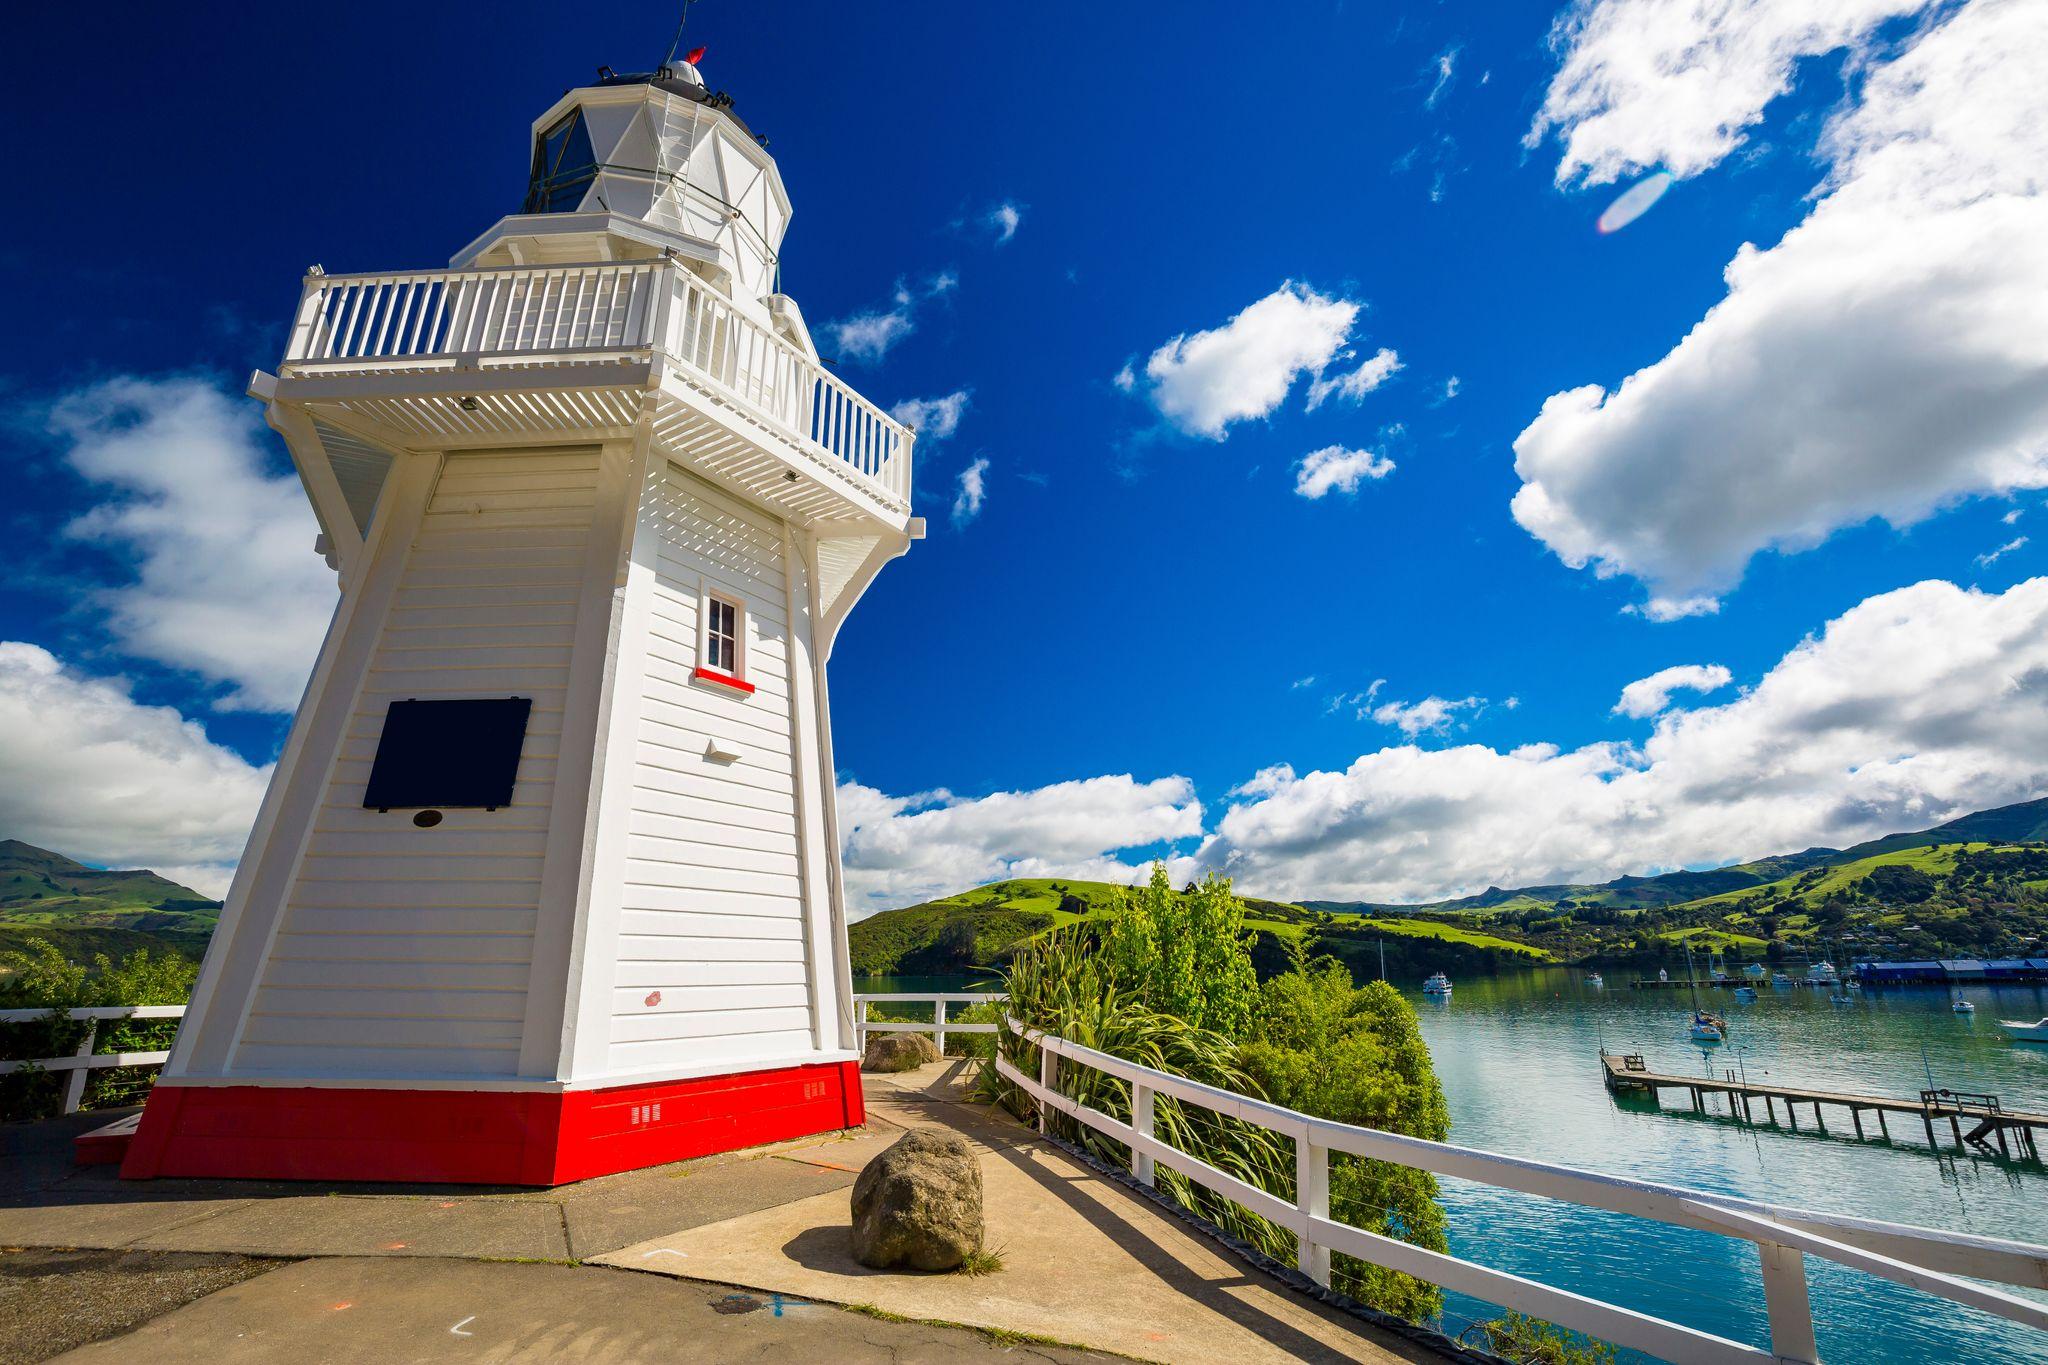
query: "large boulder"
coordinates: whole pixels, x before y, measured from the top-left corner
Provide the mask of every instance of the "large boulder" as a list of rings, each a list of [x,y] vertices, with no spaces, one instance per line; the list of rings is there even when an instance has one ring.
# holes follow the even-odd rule
[[[941,1060],[941,1054],[933,1038],[923,1033],[901,1032],[885,1032],[871,1035],[863,1061],[863,1069],[878,1072],[900,1072],[910,1070],[927,1063]]]
[[[983,1185],[979,1164],[969,1144],[957,1134],[929,1129],[913,1130],[867,1164],[854,1185],[852,1195],[852,1243],[854,1256],[863,1264],[880,1270],[901,1266],[931,1272],[954,1270],[982,1247],[984,1234]]]

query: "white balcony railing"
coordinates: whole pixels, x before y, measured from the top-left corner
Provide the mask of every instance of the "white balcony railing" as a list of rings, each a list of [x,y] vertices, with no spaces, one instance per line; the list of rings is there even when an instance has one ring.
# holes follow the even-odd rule
[[[309,275],[284,361],[296,373],[423,368],[456,364],[494,367],[567,363],[658,352],[694,381],[735,404],[811,454],[845,466],[878,486],[890,503],[908,507],[912,433],[703,279],[669,261],[643,261],[564,266],[422,271],[367,275]]]

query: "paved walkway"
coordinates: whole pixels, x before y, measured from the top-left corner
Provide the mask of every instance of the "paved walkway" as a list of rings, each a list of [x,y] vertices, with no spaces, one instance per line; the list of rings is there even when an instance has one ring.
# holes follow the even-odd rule
[[[542,1190],[180,1180],[121,1182],[110,1169],[69,1166],[69,1137],[108,1115],[0,1127],[0,1365],[33,1360],[112,1330],[134,1333],[62,1358],[89,1361],[144,1347],[148,1359],[221,1363],[244,1359],[418,1358],[440,1360],[833,1358],[971,1358],[979,1352],[1028,1349],[1056,1360],[1086,1359],[1091,1349],[1156,1361],[1437,1360],[1278,1288],[1127,1190],[1098,1178],[1004,1114],[963,1102],[958,1065],[940,1064],[898,1077],[867,1077],[867,1128]],[[982,1278],[872,1272],[852,1262],[846,1241],[847,1192],[861,1166],[909,1127],[943,1126],[965,1134],[982,1155],[990,1244],[1005,1268]],[[92,1330],[82,1337],[32,1331],[39,1309],[60,1303]],[[71,1265],[41,1248],[118,1250]]]

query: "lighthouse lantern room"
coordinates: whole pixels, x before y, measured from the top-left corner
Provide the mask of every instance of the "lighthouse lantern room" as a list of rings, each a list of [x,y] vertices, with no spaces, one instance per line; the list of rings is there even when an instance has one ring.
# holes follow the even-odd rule
[[[846,614],[883,566],[923,533],[909,506],[913,434],[823,368],[795,302],[780,292],[779,249],[791,210],[775,163],[723,96],[684,62],[570,91],[534,123],[526,199],[438,270],[308,276],[282,364],[249,386],[292,452],[342,597],[243,857],[176,1045],[127,1151],[122,1174],[548,1184],[861,1123],[834,800],[826,663]]]

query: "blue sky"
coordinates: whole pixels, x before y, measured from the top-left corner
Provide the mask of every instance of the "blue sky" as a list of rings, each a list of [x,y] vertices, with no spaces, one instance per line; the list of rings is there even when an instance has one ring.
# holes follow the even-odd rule
[[[2047,790],[2037,492],[2048,480],[2048,328],[2038,92],[2018,72],[2048,45],[2037,8],[2001,1],[1736,4],[1705,30],[1651,0],[1545,5],[829,6],[706,2],[689,22],[705,75],[771,143],[796,208],[782,278],[843,374],[881,404],[953,401],[919,444],[918,503],[933,529],[866,597],[833,658],[834,725],[855,890],[870,907],[1013,872],[1105,873],[1163,855],[1276,894],[1392,897],[1718,861],[1880,832]],[[530,119],[601,63],[642,70],[667,48],[668,6],[494,6],[484,24],[440,6],[133,11],[110,49],[98,16],[37,7],[3,61],[36,155],[11,181],[0,269],[17,324],[0,337],[8,573],[0,598],[15,739],[0,751],[0,829],[99,861],[150,861],[219,884],[325,620],[311,552],[270,574],[228,522],[259,517],[295,541],[282,448],[239,392],[250,370],[275,364],[301,272],[436,266],[521,198]],[[1673,184],[1636,222],[1604,235],[1595,222],[1625,188],[1662,169]],[[219,525],[166,551],[160,525],[184,514]],[[1643,55],[1686,53],[1665,87],[1638,78]],[[1624,687],[1673,667],[1711,690]]]

